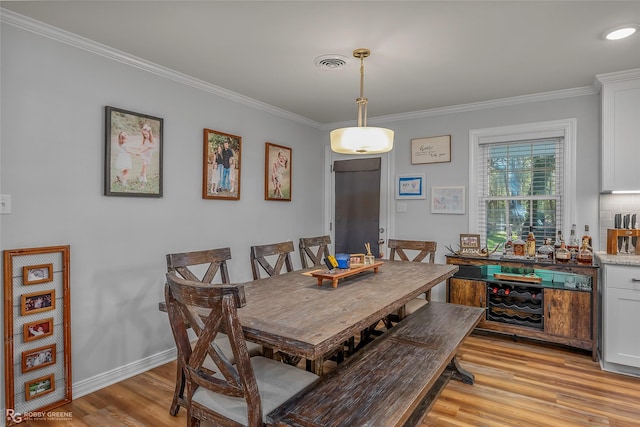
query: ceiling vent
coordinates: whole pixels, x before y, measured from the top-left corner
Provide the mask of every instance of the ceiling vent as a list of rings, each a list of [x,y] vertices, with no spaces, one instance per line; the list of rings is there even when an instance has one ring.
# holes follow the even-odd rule
[[[315,58],[314,62],[317,67],[322,69],[331,70],[335,70],[344,68],[348,63],[348,58],[341,55],[327,54]]]

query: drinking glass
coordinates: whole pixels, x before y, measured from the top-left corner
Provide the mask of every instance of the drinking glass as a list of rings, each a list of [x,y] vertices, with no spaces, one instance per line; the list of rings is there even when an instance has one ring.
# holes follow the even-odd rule
[[[576,284],[576,277],[573,275],[567,275],[566,277],[565,275],[564,284],[565,288],[574,289],[576,289],[577,285]]]

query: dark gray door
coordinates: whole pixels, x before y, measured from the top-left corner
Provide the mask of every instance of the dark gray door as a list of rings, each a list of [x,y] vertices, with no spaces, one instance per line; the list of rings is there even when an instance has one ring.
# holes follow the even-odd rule
[[[381,157],[350,159],[333,162],[335,209],[335,226],[334,239],[335,253],[365,253],[365,243],[370,243],[372,253],[377,257],[380,252],[378,242],[380,234],[380,219]]]

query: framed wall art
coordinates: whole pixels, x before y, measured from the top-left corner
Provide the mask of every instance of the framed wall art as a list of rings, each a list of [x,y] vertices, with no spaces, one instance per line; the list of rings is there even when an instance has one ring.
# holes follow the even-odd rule
[[[70,249],[68,245],[21,249],[4,250],[4,314],[5,408],[13,414],[21,414],[40,411],[45,412],[72,401],[71,333],[70,328]],[[20,417],[7,417],[7,425],[20,423]]]
[[[432,187],[431,192],[431,212],[437,214],[465,214],[465,187],[455,186],[457,187]]]
[[[44,264],[42,265],[27,266],[23,267],[23,285],[30,285],[44,283],[52,281],[52,264]]]
[[[287,147],[267,142],[265,145],[265,200],[284,201],[291,201],[292,193],[292,149]]]
[[[406,175],[396,175],[396,199],[425,199],[425,174],[408,174]]]
[[[105,154],[104,177],[104,195],[109,196],[162,197],[163,189],[163,119],[143,114],[108,106],[105,109]]]
[[[22,373],[24,373],[42,368],[56,363],[56,343],[44,346],[28,350],[22,352]]]
[[[225,133],[209,129],[204,129],[203,148],[203,177],[202,198],[207,199],[240,200],[241,159],[242,137]]]
[[[460,234],[460,253],[464,254],[473,253],[477,253],[478,250],[480,250],[480,234]]]
[[[441,136],[429,137],[413,139],[411,141],[411,164],[422,164],[446,162],[451,162],[451,135],[443,135]]]

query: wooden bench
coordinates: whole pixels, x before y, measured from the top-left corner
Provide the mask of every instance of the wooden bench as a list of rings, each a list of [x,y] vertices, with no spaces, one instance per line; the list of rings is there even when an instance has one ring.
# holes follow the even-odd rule
[[[484,309],[446,303],[431,302],[403,320],[353,356],[348,361],[304,391],[282,405],[268,415],[268,426],[322,427],[393,426],[418,426],[451,377],[473,385],[474,377],[459,366],[455,358],[456,353],[464,340],[475,327],[484,313]]]

